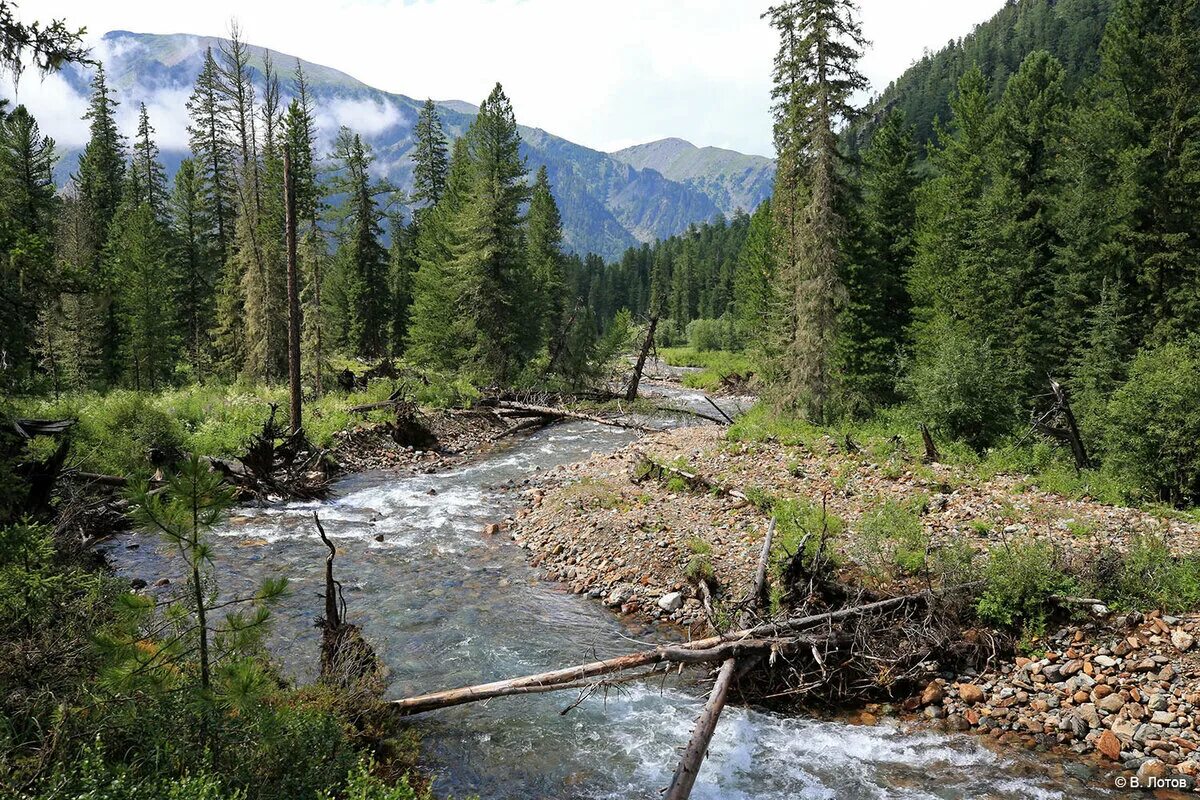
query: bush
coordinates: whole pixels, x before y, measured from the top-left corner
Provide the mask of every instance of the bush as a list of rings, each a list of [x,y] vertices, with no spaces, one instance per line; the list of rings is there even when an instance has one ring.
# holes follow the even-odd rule
[[[1139,536],[1132,541],[1128,550],[1120,560],[1115,582],[1098,582],[1097,594],[1117,606],[1134,609],[1160,609],[1177,612],[1190,611],[1200,607],[1200,561],[1197,557],[1175,558],[1163,540],[1153,536]]]
[[[1011,429],[1017,417],[1008,369],[990,343],[945,325],[935,338],[936,344],[929,356],[918,360],[908,379],[906,390],[929,424],[945,434],[964,440],[977,449],[983,448]]]
[[[744,336],[740,326],[727,316],[717,319],[695,319],[686,326],[686,336],[689,346],[697,352],[720,350],[739,351],[744,345]]]
[[[925,568],[930,541],[917,514],[910,507],[894,501],[887,501],[863,516],[859,523],[857,541],[860,560],[878,581],[894,577],[896,573],[917,574]]]
[[[1058,565],[1057,553],[1048,543],[1032,539],[1025,539],[1012,542],[991,551],[984,572],[984,590],[977,606],[977,612],[984,621],[1003,626],[1022,624],[1026,631],[1039,630],[1044,626],[1050,595],[1069,592],[1071,581]]]
[[[1187,343],[1173,343],[1140,353],[1132,363],[1128,381],[1114,394],[1107,407],[1104,446],[1105,466],[1123,479],[1158,498],[1178,505],[1200,501],[1200,338],[1194,338]]]
[[[147,456],[155,449],[169,454],[177,452],[184,447],[184,431],[179,422],[170,415],[154,405],[152,396],[130,391],[116,391],[104,396],[83,396],[76,398],[77,405],[62,416],[76,416],[80,421],[73,434],[73,451],[87,466],[100,472],[133,477],[146,477],[153,471]]]

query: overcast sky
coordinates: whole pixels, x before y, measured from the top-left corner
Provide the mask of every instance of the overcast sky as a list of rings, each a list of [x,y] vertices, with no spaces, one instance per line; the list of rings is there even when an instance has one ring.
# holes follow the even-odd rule
[[[775,37],[759,15],[770,0],[361,0],[201,0],[23,0],[17,12],[21,19],[65,18],[73,27],[86,26],[91,39],[115,28],[140,32],[224,35],[235,16],[249,42],[340,69],[370,85],[417,98],[481,100],[496,80],[503,82],[521,122],[604,151],[668,136],[772,156],[768,92]],[[860,66],[878,92],[928,49],[936,50],[996,13],[1004,0],[859,0],[864,33],[872,43]],[[56,88],[30,74],[20,83],[20,101],[51,116]],[[62,141],[76,137],[45,124],[46,132]]]

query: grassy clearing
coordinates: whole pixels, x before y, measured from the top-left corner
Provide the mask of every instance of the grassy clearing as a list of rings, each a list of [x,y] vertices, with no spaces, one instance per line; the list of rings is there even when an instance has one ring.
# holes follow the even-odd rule
[[[980,483],[1002,475],[1024,476],[1023,488],[1034,488],[1072,499],[1089,498],[1112,505],[1133,504],[1155,513],[1166,513],[1162,507],[1153,503],[1151,495],[1106,469],[1076,471],[1069,453],[1044,441],[1027,441],[1014,437],[980,454],[962,442],[937,441],[942,462],[957,468],[957,480]],[[924,452],[919,429],[920,419],[907,408],[890,409],[865,422],[845,421],[819,426],[798,417],[777,413],[760,403],[738,419],[728,432],[730,440],[745,443],[773,441],[790,446],[800,446],[817,453],[827,452],[830,442],[841,448],[848,436],[875,462],[880,464],[886,477],[897,477],[906,470],[932,478],[932,472],[920,462]],[[1194,520],[1195,511],[1175,511],[1171,515]]]
[[[287,389],[283,386],[268,387],[208,384],[152,393],[118,390],[106,393],[71,393],[58,398],[18,398],[10,402],[17,416],[37,418],[73,418],[79,421],[73,432],[73,458],[80,469],[108,474],[146,476],[151,470],[145,456],[153,449],[192,452],[202,456],[227,457],[241,454],[250,437],[260,431],[269,414],[272,402],[279,405],[281,415],[286,415]],[[390,414],[385,410],[362,415],[349,414],[347,407],[386,399],[395,388],[392,381],[377,381],[364,391],[351,393],[333,392],[305,403],[305,430],[312,441],[321,446],[331,445],[334,433],[366,420],[384,421]],[[432,405],[448,405],[463,400],[470,388],[450,383],[421,388],[418,398]]]
[[[713,391],[722,387],[724,380],[734,374],[747,379],[756,372],[756,367],[751,357],[745,353],[722,350],[712,350],[700,351],[690,347],[661,348],[658,355],[668,364],[673,366],[701,368],[700,372],[686,374],[683,378],[683,385],[705,391]]]

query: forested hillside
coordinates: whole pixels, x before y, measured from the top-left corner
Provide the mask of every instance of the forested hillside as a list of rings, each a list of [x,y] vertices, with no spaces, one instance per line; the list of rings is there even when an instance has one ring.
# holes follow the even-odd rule
[[[664,335],[733,349],[747,343],[758,352],[764,380],[782,406],[821,420],[901,409],[980,449],[994,446],[1044,412],[1056,413],[1048,378],[1067,385],[1094,463],[1103,463],[1131,492],[1182,502],[1200,498],[1200,419],[1190,410],[1200,364],[1194,332],[1200,320],[1200,4],[1193,2],[1013,2],[971,36],[917,65],[865,112],[871,136],[861,153],[829,139],[846,119],[863,119],[844,93],[864,82],[852,64],[857,32],[845,4],[838,3],[843,58],[837,91],[790,78],[805,67],[805,51],[781,49],[777,62],[777,144],[780,155],[773,202],[748,221],[707,225],[653,247],[632,250],[579,290],[596,308],[626,307],[662,319]],[[809,3],[774,17],[784,33],[803,24]],[[822,124],[800,125],[817,106],[836,109]]]
[[[593,251],[614,259],[627,247],[677,233],[692,223],[710,220],[723,206],[725,189],[705,182],[693,184],[660,171],[648,171],[619,158],[568,141],[542,130],[521,126],[521,151],[533,172],[546,165],[563,218],[565,248],[582,255]],[[264,90],[265,58],[270,57],[276,71],[290,74],[299,63],[306,76],[320,153],[330,150],[340,124],[349,124],[375,152],[377,170],[399,189],[412,190],[414,129],[422,101],[375,89],[336,69],[246,43],[248,79],[260,95]],[[225,39],[184,34],[161,35],[114,31],[104,35],[98,53],[104,54],[107,80],[115,100],[129,110],[144,101],[166,141],[178,141],[179,109],[203,64],[205,51],[229,46]],[[477,105],[451,101],[437,104],[443,130],[451,141],[465,133],[477,111]],[[71,88],[84,97],[90,92],[91,67],[71,64],[62,71]],[[188,152],[177,146],[163,147],[160,156],[169,179]],[[66,151],[58,161],[55,174],[60,185],[66,181],[79,153]],[[294,95],[286,80],[280,87],[285,101]],[[769,191],[769,182],[756,193]]]
[[[950,42],[936,53],[928,53],[888,86],[865,108],[863,118],[851,127],[853,140],[866,141],[888,111],[899,108],[914,127],[917,141],[923,144],[933,138],[935,118],[945,123],[951,116],[950,98],[962,76],[973,66],[978,66],[983,74],[987,91],[993,101],[1000,99],[1009,78],[1016,73],[1025,57],[1036,50],[1046,50],[1058,59],[1064,68],[1064,88],[1069,93],[1076,91],[1096,72],[1100,62],[1099,45],[1116,0],[1007,0],[1006,5],[991,19],[978,25],[971,34]]]

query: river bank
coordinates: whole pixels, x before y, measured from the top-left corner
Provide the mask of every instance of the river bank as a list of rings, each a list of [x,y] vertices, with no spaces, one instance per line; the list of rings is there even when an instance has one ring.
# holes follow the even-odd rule
[[[750,585],[768,520],[756,504],[735,495],[697,492],[686,486],[638,481],[638,466],[647,459],[700,472],[715,485],[737,488],[752,499],[768,495],[824,507],[843,532],[834,538],[840,579],[876,591],[920,585],[919,575],[886,574],[887,562],[895,558],[896,543],[860,535],[880,506],[914,508],[919,522],[922,557],[965,544],[981,557],[1019,542],[1043,543],[1056,558],[1083,567],[1125,554],[1151,536],[1176,554],[1193,553],[1200,544],[1200,525],[1171,515],[1068,499],[1030,487],[1021,476],[1000,475],[985,479],[939,464],[880,462],[830,440],[815,448],[727,440],[724,429],[707,425],[646,436],[617,451],[555,469],[526,494],[527,506],[516,513],[511,536],[542,575],[625,615],[682,625],[696,636],[708,629],[708,620],[689,573],[700,558],[710,567],[714,585],[734,592]],[[1195,646],[1200,620],[1195,614],[1117,613],[1085,603],[1062,615],[1014,656],[1011,640],[978,670],[932,670],[930,684],[866,709],[865,720],[893,714],[942,729],[983,734],[1000,742],[1068,754],[1103,771],[1119,771],[1124,779],[1171,779],[1190,789],[1200,765],[1200,669]]]

